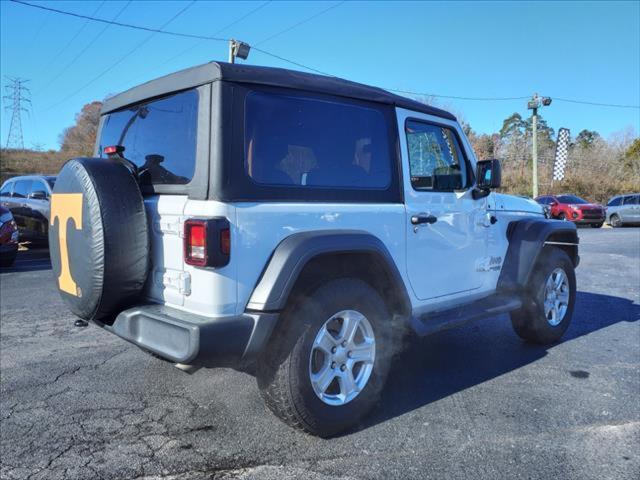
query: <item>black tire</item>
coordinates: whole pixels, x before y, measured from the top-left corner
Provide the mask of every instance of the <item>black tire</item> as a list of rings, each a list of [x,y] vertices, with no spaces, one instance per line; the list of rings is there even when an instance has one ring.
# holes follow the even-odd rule
[[[566,219],[566,214],[563,212],[561,212],[557,217],[557,219],[561,221],[565,221]]]
[[[612,214],[610,218],[610,225],[614,228],[618,228],[622,227],[622,222],[618,214]]]
[[[295,300],[284,311],[277,331],[273,334],[266,351],[257,368],[257,381],[262,396],[269,409],[286,424],[311,434],[323,437],[330,437],[355,425],[368,413],[378,400],[389,370],[391,360],[397,345],[396,333],[392,326],[393,322],[385,303],[377,291],[361,280],[345,278],[328,281],[309,294]],[[353,400],[340,406],[328,405],[315,392],[310,380],[310,366],[313,343],[317,334],[328,319],[342,310],[355,310],[362,313],[372,326],[376,341],[373,369],[366,384]]]
[[[594,223],[590,224],[591,228],[601,228],[603,225],[603,223]]]
[[[576,296],[576,282],[574,266],[568,255],[563,251],[557,248],[547,247],[541,253],[525,290],[522,308],[511,313],[511,322],[516,333],[526,341],[542,344],[550,344],[559,341],[571,322]],[[569,298],[566,312],[561,320],[557,325],[553,325],[548,321],[544,308],[545,291],[547,279],[556,268],[561,268],[565,273],[568,281],[569,293]]]
[[[51,225],[49,229],[49,244],[52,267],[60,295],[73,313],[84,320],[99,320],[109,324],[115,315],[138,299],[147,277],[150,245],[146,213],[142,195],[136,179],[127,167],[119,161],[95,158],[77,158],[67,162],[58,175],[51,199]],[[65,229],[66,238],[61,235],[61,227]]]

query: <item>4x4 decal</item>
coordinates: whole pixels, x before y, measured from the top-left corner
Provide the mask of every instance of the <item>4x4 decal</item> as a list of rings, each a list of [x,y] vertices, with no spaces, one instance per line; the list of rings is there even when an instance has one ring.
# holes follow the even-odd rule
[[[60,254],[60,274],[58,277],[58,283],[60,290],[75,296],[81,296],[80,290],[77,286],[72,276],[69,264],[69,258],[67,240],[67,224],[69,219],[73,220],[76,230],[82,230],[82,207],[83,195],[80,193],[54,193],[51,197],[51,206],[50,225],[53,226],[56,219],[59,221],[58,234]]]

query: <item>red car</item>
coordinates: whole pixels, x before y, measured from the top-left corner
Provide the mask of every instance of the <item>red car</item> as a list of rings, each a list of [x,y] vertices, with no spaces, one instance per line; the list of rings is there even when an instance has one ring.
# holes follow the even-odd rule
[[[11,212],[6,208],[0,205],[0,266],[7,267],[11,266],[13,263],[17,254],[18,248],[18,241],[19,235],[16,223]]]
[[[540,204],[549,206],[551,210],[551,217],[561,220],[566,220],[574,222],[578,224],[587,224],[594,228],[599,228],[603,225],[606,215],[606,209],[602,205],[591,203],[579,197],[569,194],[565,194],[556,196],[550,195],[538,196],[535,200]]]

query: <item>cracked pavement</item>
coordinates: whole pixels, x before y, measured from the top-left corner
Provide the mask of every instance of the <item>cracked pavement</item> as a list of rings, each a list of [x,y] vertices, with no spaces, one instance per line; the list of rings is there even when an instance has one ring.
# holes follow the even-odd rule
[[[74,319],[57,295],[45,253],[21,252],[16,268],[0,273],[0,477],[4,479],[200,479],[473,478],[639,478],[640,468],[640,229],[580,229],[582,262],[577,271],[579,294],[572,324],[563,342],[548,348],[523,344],[513,333],[506,315],[413,341],[394,364],[388,386],[376,410],[358,428],[332,440],[317,439],[285,427],[263,406],[252,376],[228,369],[200,370],[191,376],[92,325],[86,328],[73,327]]]

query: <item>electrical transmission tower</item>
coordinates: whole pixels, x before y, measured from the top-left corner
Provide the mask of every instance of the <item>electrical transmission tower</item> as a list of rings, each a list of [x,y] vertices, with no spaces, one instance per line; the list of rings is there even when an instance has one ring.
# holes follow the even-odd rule
[[[31,106],[31,102],[29,98],[30,94],[29,89],[24,85],[30,80],[16,77],[11,77],[5,76],[8,82],[5,86],[5,94],[2,98],[9,103],[5,106],[5,110],[11,111],[11,120],[7,139],[6,148],[19,149],[24,150],[21,115],[22,112],[28,112],[27,106]]]

